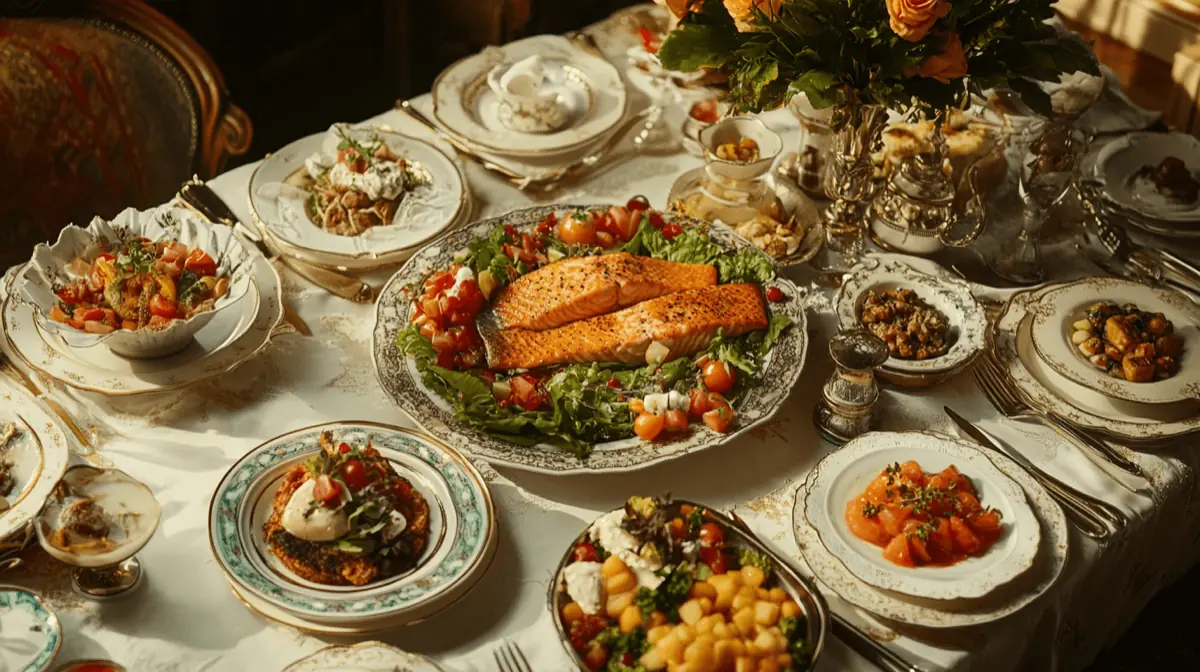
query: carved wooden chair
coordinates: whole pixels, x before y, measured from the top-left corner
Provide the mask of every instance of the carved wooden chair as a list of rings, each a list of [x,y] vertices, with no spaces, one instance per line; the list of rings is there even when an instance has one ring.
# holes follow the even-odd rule
[[[207,178],[219,172],[230,156],[243,154],[249,147],[252,130],[247,114],[227,101],[223,78],[208,54],[177,25],[143,2],[135,0],[82,0],[74,2],[40,2],[36,0],[0,0],[0,52],[0,269],[27,259],[33,244],[56,238],[60,229],[70,223],[85,225],[95,216],[111,216],[127,207],[148,207],[167,201],[193,173]]]

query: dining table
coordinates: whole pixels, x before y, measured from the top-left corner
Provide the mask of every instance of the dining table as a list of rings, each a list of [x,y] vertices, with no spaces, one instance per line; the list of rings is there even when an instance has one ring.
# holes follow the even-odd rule
[[[130,670],[277,670],[325,646],[354,641],[307,634],[254,613],[235,597],[211,550],[208,529],[210,497],[229,467],[251,448],[289,431],[331,421],[358,420],[417,427],[380,387],[370,350],[375,308],[334,296],[283,269],[283,298],[312,329],[309,337],[282,326],[263,352],[228,373],[181,390],[126,397],[105,396],[65,386],[26,366],[6,342],[0,348],[86,431],[95,453],[82,459],[117,467],[150,486],[163,507],[159,532],[139,554],[147,579],[134,593],[112,601],[87,600],[71,590],[69,569],[33,545],[20,565],[0,575],[0,581],[38,590],[57,612],[65,634],[58,660],[110,659]],[[536,672],[573,669],[551,624],[546,589],[564,552],[589,522],[633,496],[666,494],[738,513],[766,545],[802,573],[807,571],[792,531],[793,498],[811,468],[835,447],[818,436],[812,414],[833,367],[826,343],[838,332],[831,302],[835,290],[812,281],[818,276],[806,267],[783,271],[800,286],[812,287],[807,297],[810,348],[798,383],[773,419],[724,445],[628,472],[559,475],[493,467],[476,458],[494,499],[498,518],[499,547],[484,577],[465,597],[429,619],[370,637],[434,659],[450,670],[496,670],[493,651],[504,638],[516,641]],[[1200,553],[1200,451],[1192,440],[1146,452],[1116,448],[1143,469],[1145,482],[1100,468],[1059,435],[1043,426],[1006,419],[995,410],[966,371],[935,387],[924,389],[885,388],[876,410],[876,429],[956,433],[942,407],[949,406],[1049,473],[1125,512],[1130,524],[1099,543],[1071,529],[1065,570],[1045,594],[1011,616],[986,625],[939,630],[908,627],[876,619],[823,591],[832,610],[921,670],[1079,670],[1095,660],[1127,629],[1152,597],[1190,569]],[[675,177],[703,163],[680,148],[635,150],[626,145],[612,165],[562,188],[553,200],[578,205],[622,203],[639,194],[661,209]],[[474,163],[463,161],[478,220],[535,204],[532,196]],[[248,186],[257,161],[213,177],[208,183],[244,221],[250,221]],[[1099,273],[1066,243],[1044,247],[1046,269],[1055,280]],[[831,636],[816,670],[875,670],[871,663]],[[395,108],[364,121],[423,138],[429,131]],[[794,148],[800,126],[787,110],[761,115]],[[985,301],[1002,301],[1012,290],[971,282],[972,292]],[[378,288],[395,268],[363,276]],[[410,101],[421,111],[432,113],[427,94]],[[978,246],[994,245],[1002,230],[980,239]],[[455,446],[469,455],[472,445]]]

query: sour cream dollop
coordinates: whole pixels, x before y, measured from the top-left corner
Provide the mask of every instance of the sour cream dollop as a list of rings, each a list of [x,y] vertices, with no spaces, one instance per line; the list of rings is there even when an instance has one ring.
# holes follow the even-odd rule
[[[600,612],[603,591],[602,564],[598,562],[576,562],[567,566],[563,572],[566,583],[568,595],[575,601],[586,614],[596,614]]]
[[[316,479],[309,479],[298,488],[289,500],[281,518],[281,523],[284,529],[299,539],[315,542],[333,541],[349,533],[350,527],[348,516],[343,508],[333,509],[314,504]]]

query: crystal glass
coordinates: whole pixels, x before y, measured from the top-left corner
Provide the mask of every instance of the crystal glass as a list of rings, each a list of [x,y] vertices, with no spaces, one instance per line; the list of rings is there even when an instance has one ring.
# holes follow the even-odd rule
[[[787,107],[800,123],[800,134],[796,153],[787,155],[780,163],[779,171],[781,175],[791,180],[809,195],[822,199],[826,197],[825,186],[827,180],[834,137],[834,132],[830,125],[832,110],[815,110],[803,94],[798,94],[789,101]]]

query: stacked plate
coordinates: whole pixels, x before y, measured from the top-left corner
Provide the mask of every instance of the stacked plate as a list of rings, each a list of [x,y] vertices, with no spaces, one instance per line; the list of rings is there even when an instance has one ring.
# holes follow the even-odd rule
[[[419,246],[450,228],[466,221],[471,215],[471,196],[461,164],[452,158],[454,151],[450,145],[438,139],[425,141],[376,127],[336,124],[328,132],[309,136],[293,142],[267,157],[251,176],[248,194],[250,209],[256,225],[273,247],[285,254],[316,265],[363,271],[400,263],[409,257]],[[426,175],[426,183],[402,193],[389,223],[369,228],[358,235],[341,235],[330,231],[316,222],[310,204],[310,164],[315,170],[331,164],[348,142],[347,138],[368,147],[378,142],[386,146],[391,153],[419,165]]]
[[[1188,134],[1139,132],[1126,135],[1105,146],[1097,156],[1093,170],[1094,177],[1104,185],[1104,201],[1131,224],[1150,233],[1177,238],[1200,238],[1200,194],[1195,191],[1200,186],[1194,183],[1200,167],[1200,140]],[[1175,164],[1174,178],[1164,186],[1163,181],[1155,178],[1171,163]],[[1188,179],[1193,181],[1191,188],[1187,188]]]
[[[924,432],[866,434],[823,458],[797,493],[792,526],[803,556],[816,578],[848,602],[885,619],[928,628],[966,627],[994,621],[1018,611],[1047,590],[1058,577],[1066,561],[1068,535],[1064,515],[1045,490],[1009,458],[989,453],[969,442]],[[952,564],[898,565],[885,557],[884,549],[857,536],[850,526],[849,508],[857,505],[858,498],[889,466],[914,461],[929,475],[953,466],[970,479],[982,505],[1000,512],[1001,530],[994,543],[980,554],[968,556]]]
[[[863,306],[872,292],[878,295],[895,290],[910,290],[945,320],[947,348],[943,354],[923,359],[903,358],[894,353],[878,371],[880,377],[890,383],[906,387],[924,387],[944,381],[967,368],[985,348],[987,320],[984,309],[974,297],[966,283],[922,272],[893,255],[885,260],[871,260],[851,272],[835,298],[835,308],[841,330],[863,329]]]
[[[465,595],[485,573],[495,552],[497,537],[496,513],[489,491],[480,473],[459,452],[427,435],[402,428],[363,422],[340,422],[297,430],[270,440],[252,450],[235,463],[216,488],[210,506],[209,534],[213,553],[238,599],[260,615],[304,631],[329,635],[360,635],[403,626],[433,616]],[[288,471],[322,452],[317,440],[324,431],[331,432],[334,445],[370,446],[378,450],[429,504],[428,540],[413,570],[358,586],[318,584],[292,571],[268,549],[263,526],[272,513],[273,500]]]
[[[1098,277],[1045,286],[1014,294],[996,322],[991,335],[997,359],[1030,404],[1045,412],[1053,412],[1075,425],[1132,446],[1157,446],[1200,430],[1200,309],[1182,294],[1118,278]],[[1125,359],[1120,352],[1102,352],[1112,346],[1102,314],[1090,310],[1103,301],[1122,307],[1131,304],[1141,311],[1162,315],[1181,344],[1182,352],[1174,356],[1175,366],[1158,371],[1158,358],[1170,352],[1168,343],[1149,338],[1157,352],[1147,357],[1152,374],[1147,382],[1131,382],[1125,378]],[[1141,334],[1167,327],[1146,323],[1134,337],[1141,341]],[[1093,323],[1096,341],[1088,342],[1085,336]],[[1114,374],[1106,371],[1110,359],[1115,367]],[[1104,359],[1083,352],[1096,350]],[[1178,370],[1168,377],[1161,374],[1174,368]]]

